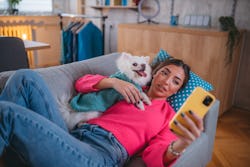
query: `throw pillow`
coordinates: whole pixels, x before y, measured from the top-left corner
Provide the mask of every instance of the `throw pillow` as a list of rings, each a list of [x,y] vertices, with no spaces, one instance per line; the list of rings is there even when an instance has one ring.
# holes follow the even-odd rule
[[[195,88],[199,86],[203,88],[208,91],[209,91],[213,90],[213,86],[208,82],[204,80],[196,74],[191,71],[190,72],[190,78],[185,87],[183,88],[175,94],[166,99],[176,112],[177,112],[182,105]],[[171,58],[171,57],[165,50],[161,49],[153,60],[151,65],[153,66],[154,65],[157,63],[164,61],[167,59]]]

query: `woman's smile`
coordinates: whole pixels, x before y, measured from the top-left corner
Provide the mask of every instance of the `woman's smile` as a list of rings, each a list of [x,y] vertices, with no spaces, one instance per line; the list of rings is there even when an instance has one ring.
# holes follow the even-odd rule
[[[165,87],[165,86],[160,85],[162,84],[157,84],[157,86],[160,92],[164,93],[168,91]]]

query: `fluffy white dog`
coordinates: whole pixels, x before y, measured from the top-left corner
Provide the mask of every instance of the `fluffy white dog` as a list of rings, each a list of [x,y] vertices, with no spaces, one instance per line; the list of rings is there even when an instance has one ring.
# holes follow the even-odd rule
[[[123,96],[113,89],[104,89],[97,92],[93,92],[85,94],[80,93],[71,100],[70,105],[77,112],[71,112],[68,116],[68,113],[65,119],[68,125],[69,129],[73,128],[78,122],[82,121],[86,121],[90,119],[98,116],[108,108],[118,101],[123,99]],[[109,77],[118,78],[127,81],[134,84],[140,91],[143,98],[138,104],[135,104],[139,109],[144,110],[144,103],[151,106],[151,101],[143,91],[141,87],[146,85],[151,79],[151,68],[149,64],[149,56],[133,56],[130,54],[123,52],[119,58],[118,58],[116,63],[119,71]]]

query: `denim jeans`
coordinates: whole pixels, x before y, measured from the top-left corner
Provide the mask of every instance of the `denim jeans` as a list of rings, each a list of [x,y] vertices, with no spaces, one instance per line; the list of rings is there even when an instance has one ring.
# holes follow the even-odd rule
[[[18,70],[7,82],[5,87],[0,96],[0,157],[7,147],[13,150],[28,166],[41,167],[105,167],[122,166],[128,157],[126,150],[120,144],[112,134],[96,125],[85,124],[75,129],[70,134],[67,130],[66,125],[61,115],[56,102],[42,78],[36,73],[30,70]]]

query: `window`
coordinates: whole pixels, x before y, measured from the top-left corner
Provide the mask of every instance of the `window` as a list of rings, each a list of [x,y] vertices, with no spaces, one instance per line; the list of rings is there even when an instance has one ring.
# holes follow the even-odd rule
[[[0,9],[7,9],[8,7],[8,5],[7,0],[0,0]]]
[[[18,8],[20,12],[52,12],[52,0],[22,0],[17,7]],[[0,9],[7,9],[8,7],[8,0],[0,0]]]

